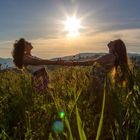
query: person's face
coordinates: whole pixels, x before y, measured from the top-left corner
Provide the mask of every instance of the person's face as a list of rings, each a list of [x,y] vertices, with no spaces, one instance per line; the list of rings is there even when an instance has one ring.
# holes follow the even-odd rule
[[[115,42],[111,41],[110,41],[108,45],[107,45],[109,49],[109,53],[113,53],[114,51],[115,46]]]
[[[26,52],[30,52],[31,51],[33,47],[30,42],[25,42],[25,50]]]

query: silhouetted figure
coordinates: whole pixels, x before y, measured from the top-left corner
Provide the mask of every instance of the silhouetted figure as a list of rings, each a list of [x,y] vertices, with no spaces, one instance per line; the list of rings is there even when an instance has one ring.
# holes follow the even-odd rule
[[[127,90],[131,90],[133,87],[133,80],[131,72],[128,65],[127,53],[125,45],[123,41],[119,39],[117,40],[112,41],[107,45],[109,49],[109,53],[105,55],[92,60],[77,62],[73,62],[74,67],[75,66],[79,65],[80,66],[93,66],[92,71],[90,77],[91,77],[91,81],[88,90],[87,95],[85,95],[86,100],[88,101],[92,110],[93,110],[92,114],[93,116],[93,114],[98,116],[94,122],[94,129],[97,130],[99,123],[99,115],[101,111],[104,89],[104,85],[106,82],[106,89],[105,87],[106,93],[105,110],[104,118],[104,122],[106,127],[105,130],[103,127],[103,130],[104,134],[109,133],[108,130],[109,130],[107,127],[111,127],[110,126],[111,123],[113,126],[113,121],[112,117],[114,115],[115,110],[113,110],[113,108],[117,108],[115,103],[112,101],[118,100],[117,97],[118,91],[116,91],[118,84],[119,84],[122,88],[124,83],[126,84],[129,89]],[[121,124],[120,118],[116,117],[119,114],[115,115],[117,115],[113,118],[119,119],[116,121]],[[94,135],[96,136],[96,130]]]
[[[33,83],[34,87],[38,90],[42,90],[46,88],[48,84],[49,80],[48,75],[45,69],[44,65],[70,65],[71,63],[72,62],[67,63],[67,62],[61,60],[55,61],[44,59],[38,58],[40,57],[32,56],[31,51],[33,48],[32,44],[24,39],[25,38],[22,38],[15,42],[13,52],[13,61],[18,68],[21,69],[24,67],[33,75]]]
[[[79,65],[80,66],[93,66],[92,75],[96,81],[96,84],[99,85],[95,87],[99,88],[97,87],[103,87],[104,81],[107,74],[113,70],[115,74],[115,76],[121,75],[121,79],[122,81],[128,78],[128,74],[129,76],[131,73],[129,69],[128,63],[127,54],[126,48],[124,42],[122,40],[118,39],[119,40],[115,40],[108,43],[110,44],[107,45],[109,49],[109,53],[103,56],[99,57],[98,58],[86,61],[77,62],[73,62],[74,67],[75,66]]]

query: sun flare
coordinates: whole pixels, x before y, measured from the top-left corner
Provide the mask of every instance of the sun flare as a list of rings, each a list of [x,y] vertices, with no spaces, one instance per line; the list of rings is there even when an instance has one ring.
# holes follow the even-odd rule
[[[67,19],[64,23],[65,28],[63,29],[67,32],[67,36],[71,37],[75,37],[79,35],[80,35],[79,29],[81,28],[80,20],[78,19],[74,16],[72,17],[67,17]]]

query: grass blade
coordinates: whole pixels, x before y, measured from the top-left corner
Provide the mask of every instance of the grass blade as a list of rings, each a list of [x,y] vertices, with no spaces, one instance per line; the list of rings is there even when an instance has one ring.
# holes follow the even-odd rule
[[[80,138],[80,140],[87,140],[84,130],[82,126],[82,122],[79,114],[77,106],[76,107],[76,116],[78,129],[79,134]]]
[[[97,132],[96,139],[97,140],[99,140],[99,136],[100,136],[103,123],[104,111],[105,106],[105,102],[106,88],[106,83],[105,81],[104,87],[104,91],[103,98],[102,107],[100,119]]]
[[[65,117],[65,122],[68,129],[69,135],[69,140],[73,140],[73,138],[70,126],[69,122],[66,116]]]

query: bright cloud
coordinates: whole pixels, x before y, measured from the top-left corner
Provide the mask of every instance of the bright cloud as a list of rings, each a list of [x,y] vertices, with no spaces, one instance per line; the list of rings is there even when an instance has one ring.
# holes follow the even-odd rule
[[[82,36],[74,39],[62,38],[50,39],[44,38],[40,38],[32,40],[28,40],[33,43],[34,48],[33,50],[33,54],[43,58],[52,58],[54,57],[70,55],[82,52],[108,52],[108,49],[106,45],[110,40],[114,40],[119,38],[123,40],[125,43],[127,47],[128,52],[140,52],[140,29],[126,29],[128,30],[123,30],[107,32],[100,33],[90,36]],[[0,56],[3,57],[11,57],[11,53],[13,46],[14,41],[5,41],[0,43]]]

